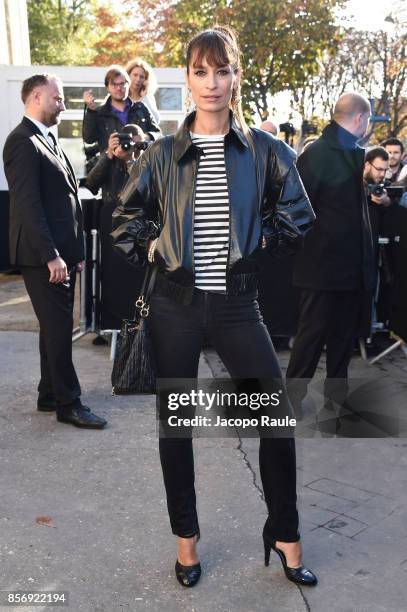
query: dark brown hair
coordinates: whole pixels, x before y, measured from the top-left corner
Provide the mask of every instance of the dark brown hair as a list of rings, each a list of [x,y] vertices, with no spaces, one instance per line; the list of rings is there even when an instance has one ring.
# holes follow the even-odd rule
[[[365,162],[369,162],[369,163],[373,162],[374,159],[379,158],[383,160],[383,161],[387,161],[389,160],[389,156],[386,150],[381,146],[377,146],[377,147],[370,148],[366,153],[365,158]]]
[[[117,65],[112,65],[108,70],[105,76],[104,83],[106,87],[113,81],[116,77],[121,76],[126,80],[127,84],[130,84],[130,80],[128,75],[126,71],[121,66]]]
[[[234,73],[241,68],[241,53],[238,45],[236,33],[227,26],[217,26],[200,32],[189,41],[186,52],[186,59],[187,73],[189,73],[190,66],[197,66],[201,65],[204,58],[210,66],[223,66],[230,65]],[[241,101],[240,82],[232,93],[231,108],[243,131],[247,132],[247,126],[243,116]]]
[[[404,151],[404,147],[402,141],[397,138],[393,137],[392,137],[390,138],[389,138],[383,142],[381,144],[382,147],[391,146],[399,146],[402,154]]]
[[[36,87],[41,86],[47,85],[51,80],[55,80],[61,82],[61,80],[55,75],[47,73],[39,73],[41,74],[36,74],[24,80],[22,85],[21,94],[21,98],[23,103],[25,104],[28,98],[31,93]]]

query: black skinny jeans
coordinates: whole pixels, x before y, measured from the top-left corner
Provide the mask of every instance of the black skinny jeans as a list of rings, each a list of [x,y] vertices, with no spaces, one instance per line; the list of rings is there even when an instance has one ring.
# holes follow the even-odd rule
[[[209,334],[212,342],[232,378],[282,378],[281,371],[269,334],[263,322],[255,294],[236,296],[228,296],[195,290],[192,305],[185,306],[168,297],[156,293],[152,295],[150,315],[148,319],[159,378],[197,378],[199,359],[205,335]],[[262,484],[269,515],[268,526],[270,536],[280,541],[293,542],[298,541],[298,515],[296,505],[296,470],[295,441],[291,438],[260,438],[259,459]],[[199,532],[194,481],[194,464],[192,438],[161,438],[159,444],[169,516],[173,533],[181,537],[191,537]]]

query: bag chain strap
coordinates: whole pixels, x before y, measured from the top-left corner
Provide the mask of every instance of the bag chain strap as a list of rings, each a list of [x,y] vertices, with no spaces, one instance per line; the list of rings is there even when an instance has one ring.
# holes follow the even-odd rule
[[[149,314],[150,307],[144,300],[144,295],[140,295],[136,301],[135,305],[139,310],[140,316],[143,318],[147,318]]]
[[[139,310],[139,314],[142,318],[146,318],[149,316],[150,306],[148,303],[153,289],[157,272],[157,266],[148,266],[141,291],[141,293],[135,303],[135,307]]]

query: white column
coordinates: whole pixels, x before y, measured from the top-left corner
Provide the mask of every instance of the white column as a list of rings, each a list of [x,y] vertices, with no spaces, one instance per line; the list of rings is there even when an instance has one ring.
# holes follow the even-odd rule
[[[27,9],[27,5],[26,0],[0,0],[0,64],[17,65],[31,65]]]

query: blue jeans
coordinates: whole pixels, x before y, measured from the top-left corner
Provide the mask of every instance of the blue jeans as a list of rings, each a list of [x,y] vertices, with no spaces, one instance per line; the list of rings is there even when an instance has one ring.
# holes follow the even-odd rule
[[[205,337],[209,337],[232,378],[251,378],[276,379],[282,377],[277,357],[267,330],[262,319],[255,293],[237,296],[231,296],[195,290],[191,305],[181,305],[171,298],[155,292],[151,299],[150,315],[148,320],[156,363],[158,378],[197,378],[199,358]],[[268,524],[270,536],[280,541],[293,542],[298,540],[298,515],[296,505],[296,469],[295,442],[293,438],[260,438],[259,459],[262,484],[269,515]],[[170,520],[173,533],[181,537],[191,537],[199,532],[194,483],[194,458],[191,438],[160,438],[159,445]]]

